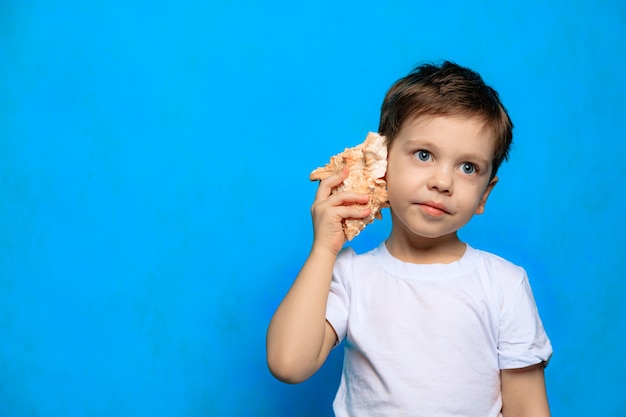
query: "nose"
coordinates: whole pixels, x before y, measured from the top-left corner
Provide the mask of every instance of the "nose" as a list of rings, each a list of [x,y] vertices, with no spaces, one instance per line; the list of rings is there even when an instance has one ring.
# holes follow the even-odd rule
[[[438,191],[442,193],[448,194],[452,194],[453,190],[453,176],[451,170],[442,166],[434,167],[428,180],[427,184],[429,189]]]

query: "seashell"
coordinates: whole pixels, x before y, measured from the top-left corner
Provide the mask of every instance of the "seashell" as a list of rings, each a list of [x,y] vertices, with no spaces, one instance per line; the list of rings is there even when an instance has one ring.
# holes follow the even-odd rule
[[[369,224],[382,217],[381,209],[388,206],[388,200],[385,177],[387,166],[387,149],[385,137],[373,132],[369,132],[364,142],[352,148],[347,148],[342,152],[331,157],[330,161],[327,165],[315,169],[310,175],[310,181],[322,180],[341,171],[346,164],[349,168],[349,175],[341,184],[331,190],[331,195],[343,191],[353,191],[369,195],[370,199],[367,205],[354,205],[363,208],[370,208],[371,212],[369,216],[363,219],[344,219],[343,224],[344,233],[348,242],[356,236]]]

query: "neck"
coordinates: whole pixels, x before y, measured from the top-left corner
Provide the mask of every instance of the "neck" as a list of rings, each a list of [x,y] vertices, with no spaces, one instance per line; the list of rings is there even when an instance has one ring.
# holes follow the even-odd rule
[[[456,233],[436,238],[427,238],[420,236],[408,236],[392,231],[386,242],[387,249],[391,255],[400,260],[406,262],[419,264],[450,263],[459,260],[465,252],[466,246],[458,237]]]

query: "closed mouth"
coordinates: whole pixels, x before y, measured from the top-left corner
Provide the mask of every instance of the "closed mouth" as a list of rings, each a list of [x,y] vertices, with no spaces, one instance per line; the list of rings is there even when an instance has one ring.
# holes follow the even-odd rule
[[[446,208],[444,205],[439,203],[429,201],[427,202],[417,203],[425,209],[433,214],[451,214]]]

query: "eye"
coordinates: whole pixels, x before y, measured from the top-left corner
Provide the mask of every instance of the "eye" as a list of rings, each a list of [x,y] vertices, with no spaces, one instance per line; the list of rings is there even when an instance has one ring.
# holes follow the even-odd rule
[[[424,162],[428,161],[431,157],[431,153],[425,150],[419,150],[415,152],[414,151],[414,156],[421,161],[425,161]]]
[[[464,174],[468,174],[468,175],[476,173],[478,171],[477,166],[471,163],[463,163],[461,167],[461,169]]]

